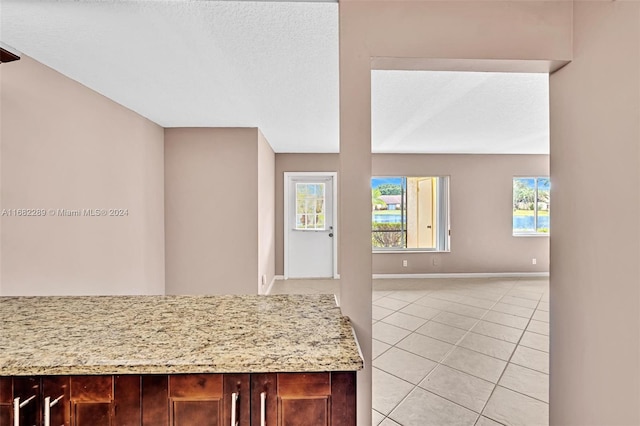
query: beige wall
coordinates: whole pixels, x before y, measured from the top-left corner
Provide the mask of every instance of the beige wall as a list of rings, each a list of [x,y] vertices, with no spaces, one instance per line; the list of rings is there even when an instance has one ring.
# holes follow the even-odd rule
[[[549,157],[541,155],[377,155],[373,154],[372,172],[374,176],[450,176],[450,205],[451,253],[373,253],[373,274],[425,273],[468,273],[547,272],[549,267],[549,239],[545,237],[513,237],[512,232],[512,177],[517,176],[549,176]],[[402,259],[408,260],[408,267],[402,267]],[[536,258],[537,264],[532,266],[532,258]]]
[[[370,73],[372,57],[403,58],[436,58],[469,60],[459,65],[471,67],[479,60],[508,60],[545,59],[551,61],[571,59],[572,3],[564,1],[552,2],[524,1],[435,1],[413,2],[375,1],[347,1],[340,2],[340,200],[342,237],[340,249],[342,310],[351,318],[362,347],[366,368],[358,374],[358,415],[360,424],[369,424],[371,420],[371,301],[371,282],[372,260],[370,245],[370,202],[369,188],[371,174],[371,112]],[[518,63],[522,70],[526,69],[526,63]]]
[[[2,65],[1,96],[1,209],[128,209],[128,215],[123,217],[55,217],[49,212],[46,217],[2,217],[0,278],[3,295],[157,294],[164,293],[163,132],[161,127],[24,55],[20,61]]]
[[[574,58],[571,64],[552,75],[550,83],[551,119],[551,167],[553,207],[551,249],[551,335],[550,416],[552,425],[640,425],[640,191],[640,2],[620,2],[574,2]]]
[[[258,291],[261,294],[265,293],[275,274],[275,231],[274,227],[275,221],[275,153],[261,131],[258,131],[258,186],[257,190],[258,204],[258,282],[260,283]],[[262,280],[264,275],[264,286]]]
[[[511,231],[512,177],[517,176],[549,176],[549,157],[544,155],[456,155],[372,154],[372,176],[428,176],[435,175],[450,176],[451,253],[374,253],[372,267],[374,274],[461,273],[549,272],[549,239],[545,237],[513,237]],[[337,171],[339,160],[338,154],[276,154],[276,274],[283,275],[283,173],[291,171]],[[402,259],[408,259],[408,267],[402,267]],[[434,257],[439,261],[437,266],[433,265]],[[532,258],[536,258],[538,264],[532,265]]]
[[[166,265],[166,294],[257,294],[261,274],[270,275],[268,262],[273,256],[269,240],[273,231],[268,229],[270,219],[260,220],[258,213],[272,204],[273,192],[273,155],[257,128],[178,128],[165,130],[165,201]],[[259,199],[265,201],[265,206],[259,207]],[[268,181],[259,184],[261,176]]]

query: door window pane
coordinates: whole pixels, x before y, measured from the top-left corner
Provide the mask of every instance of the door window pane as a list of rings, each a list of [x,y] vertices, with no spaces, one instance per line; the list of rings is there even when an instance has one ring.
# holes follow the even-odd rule
[[[296,230],[325,230],[325,183],[296,183]]]

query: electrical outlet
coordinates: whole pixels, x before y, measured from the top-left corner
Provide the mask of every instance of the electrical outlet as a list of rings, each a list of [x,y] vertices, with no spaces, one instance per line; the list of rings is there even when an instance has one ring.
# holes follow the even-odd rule
[[[402,261],[402,265],[403,267],[407,267],[408,266],[408,262],[406,259]]]
[[[434,266],[438,266],[439,265],[439,261],[438,257],[433,257],[432,262]]]
[[[536,258],[532,258],[532,264],[535,265],[537,264],[537,260]]]

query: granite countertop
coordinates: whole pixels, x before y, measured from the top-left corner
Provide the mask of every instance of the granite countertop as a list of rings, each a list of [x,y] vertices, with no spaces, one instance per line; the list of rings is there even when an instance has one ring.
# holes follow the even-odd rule
[[[363,363],[349,320],[343,316],[332,295],[290,295],[248,296],[94,296],[72,297],[0,297],[0,375],[162,374],[183,373],[353,371],[362,369]]]

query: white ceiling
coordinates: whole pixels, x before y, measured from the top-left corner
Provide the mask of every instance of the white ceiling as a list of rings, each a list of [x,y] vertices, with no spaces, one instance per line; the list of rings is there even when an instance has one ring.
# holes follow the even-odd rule
[[[438,153],[527,154],[549,154],[549,119],[548,74],[421,71],[372,71],[372,143],[374,152]]]
[[[142,1],[0,0],[0,41],[43,63],[165,127],[201,126],[206,127],[259,127],[277,152],[339,152],[338,51],[338,5],[334,3],[224,1]],[[548,79],[546,75],[521,74],[372,71],[372,140],[374,152],[548,153]]]

